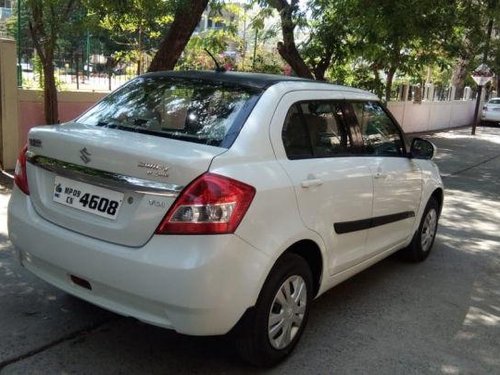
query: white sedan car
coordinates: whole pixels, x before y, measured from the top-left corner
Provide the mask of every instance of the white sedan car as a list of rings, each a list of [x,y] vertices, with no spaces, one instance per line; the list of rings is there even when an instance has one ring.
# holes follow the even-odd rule
[[[481,114],[481,124],[484,125],[493,124],[498,125],[500,122],[500,98],[494,97],[496,98],[492,98],[483,106]]]
[[[36,127],[30,131],[28,145],[19,156],[8,214],[9,234],[24,267],[60,289],[111,311],[188,335],[219,335],[232,333],[244,358],[257,365],[274,365],[292,351],[305,328],[312,300],[337,284],[400,249],[413,261],[423,261],[431,251],[443,202],[443,187],[437,167],[431,160],[436,149],[430,142],[417,138],[409,146],[398,124],[373,94],[356,89],[283,76],[214,72],[164,72],[141,75],[105,98],[73,122],[55,126]]]

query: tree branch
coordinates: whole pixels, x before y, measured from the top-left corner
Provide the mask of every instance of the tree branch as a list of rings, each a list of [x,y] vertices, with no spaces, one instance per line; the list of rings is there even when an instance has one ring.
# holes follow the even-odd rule
[[[189,40],[193,32],[200,20],[203,12],[208,4],[208,0],[190,0],[181,2],[176,9],[173,21],[160,44],[159,49],[155,55],[148,70],[150,72],[164,70],[172,70],[177,62]]]
[[[297,49],[294,37],[294,30],[296,26],[293,20],[293,13],[298,5],[298,0],[291,0],[291,5],[285,0],[268,0],[270,6],[278,10],[280,15],[283,40],[282,42],[278,42],[277,47],[279,53],[284,60],[289,64],[296,74],[300,77],[312,79],[314,78],[310,70],[307,66]]]
[[[43,65],[44,64],[45,64],[46,59],[44,51],[40,43],[39,38],[40,37],[37,30],[33,25],[31,21],[29,21],[29,27],[33,42],[33,43]]]

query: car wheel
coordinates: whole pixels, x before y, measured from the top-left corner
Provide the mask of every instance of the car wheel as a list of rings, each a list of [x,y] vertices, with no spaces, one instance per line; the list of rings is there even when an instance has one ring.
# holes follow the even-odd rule
[[[439,204],[435,198],[431,197],[428,202],[423,215],[419,226],[410,244],[407,248],[403,249],[403,253],[407,259],[416,262],[420,262],[426,259],[430,254],[436,235],[439,217]]]
[[[272,366],[280,362],[293,350],[300,338],[308,319],[309,310],[313,295],[311,270],[306,261],[301,257],[295,254],[284,254],[277,262],[270,273],[261,291],[253,313],[248,315],[237,338],[240,356],[245,360],[257,366],[264,367]]]

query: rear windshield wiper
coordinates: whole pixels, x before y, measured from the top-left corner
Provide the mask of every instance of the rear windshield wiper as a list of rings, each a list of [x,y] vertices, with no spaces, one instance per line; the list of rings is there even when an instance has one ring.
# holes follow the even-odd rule
[[[112,123],[108,121],[102,121],[102,120],[97,122],[96,126],[100,127],[115,128],[120,126],[120,125],[116,123]]]

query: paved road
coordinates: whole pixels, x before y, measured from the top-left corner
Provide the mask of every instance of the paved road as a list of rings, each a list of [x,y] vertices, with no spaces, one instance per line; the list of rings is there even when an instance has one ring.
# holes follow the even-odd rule
[[[446,186],[446,203],[433,253],[426,262],[416,265],[405,263],[392,256],[330,291],[314,302],[308,328],[294,354],[287,362],[265,373],[280,374],[500,374],[500,129],[480,128],[477,137],[470,137],[466,129],[429,136],[440,148],[438,160]],[[65,294],[38,280],[17,265],[12,247],[6,237],[5,211],[9,194],[8,189],[0,189],[0,374],[134,374],[139,373],[214,374],[254,373],[258,371],[240,362],[229,343],[222,338],[196,338],[183,336],[109,313]]]

